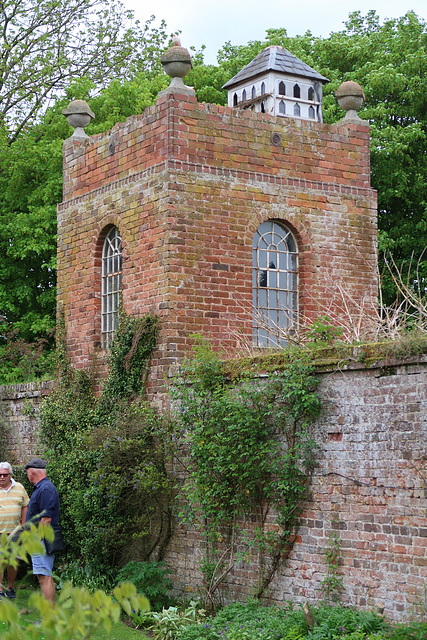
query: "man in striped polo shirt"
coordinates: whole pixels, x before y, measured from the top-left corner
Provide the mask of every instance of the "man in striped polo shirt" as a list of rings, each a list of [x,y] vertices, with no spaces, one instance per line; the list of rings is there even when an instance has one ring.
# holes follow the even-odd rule
[[[0,462],[0,533],[10,533],[19,525],[25,523],[29,497],[23,485],[15,481],[12,476],[12,466],[7,462]],[[13,587],[17,574],[17,568],[8,565],[7,570],[7,589],[3,592],[3,571],[0,569],[0,598],[6,596],[12,599],[17,596]]]

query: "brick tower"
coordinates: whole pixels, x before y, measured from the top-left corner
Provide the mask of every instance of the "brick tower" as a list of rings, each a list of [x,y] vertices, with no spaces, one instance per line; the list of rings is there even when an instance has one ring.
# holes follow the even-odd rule
[[[243,342],[263,348],[284,344],[287,332],[304,317],[312,320],[322,313],[340,314],[340,305],[333,292],[338,283],[355,304],[376,305],[376,193],[370,186],[369,128],[351,106],[342,122],[332,126],[319,121],[319,89],[315,95],[309,93],[310,82],[303,78],[300,87],[307,83],[307,94],[296,99],[307,112],[307,118],[267,113],[254,107],[261,102],[225,107],[198,103],[190,88],[176,81],[160,95],[155,105],[115,126],[111,131],[88,138],[82,129],[93,115],[85,105],[72,103],[66,113],[76,128],[73,136],[64,142],[64,198],[58,209],[58,304],[64,309],[69,353],[75,366],[86,367],[93,354],[107,349],[115,328],[120,294],[126,311],[133,314],[157,313],[161,322],[160,340],[151,371],[151,389],[154,393],[188,350],[193,333],[202,333],[227,352]],[[316,119],[309,118],[310,96],[315,104]],[[75,124],[72,117],[82,117],[85,124]]]

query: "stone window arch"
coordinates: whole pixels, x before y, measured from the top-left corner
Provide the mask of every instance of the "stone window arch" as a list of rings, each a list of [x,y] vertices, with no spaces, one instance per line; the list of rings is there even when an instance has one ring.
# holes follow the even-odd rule
[[[263,82],[262,81],[261,88],[261,95],[264,95],[266,91],[265,83]]]
[[[102,281],[101,304],[101,324],[102,346],[106,350],[110,345],[119,321],[119,312],[122,289],[122,242],[120,233],[117,227],[112,226],[105,238],[102,251]]]
[[[295,84],[293,88],[293,96],[296,98],[300,98],[301,96],[300,86],[297,84]]]
[[[247,98],[246,90],[244,89],[243,88],[242,97],[242,102],[245,102]]]
[[[282,99],[279,103],[279,114],[283,115],[286,114],[286,105],[284,101]]]
[[[291,231],[281,221],[269,220],[262,223],[258,228],[253,237],[253,277],[252,285],[253,297],[253,341],[256,346],[263,347],[275,347],[286,344],[286,334],[296,326],[298,310],[298,251],[295,239]]]
[[[300,106],[297,102],[294,106],[294,116],[298,116],[299,118],[301,115],[301,111]]]
[[[282,81],[280,81],[279,86],[279,94],[282,95],[286,95],[286,86],[284,82]]]
[[[309,87],[308,92],[308,100],[313,101],[314,101],[315,98],[314,89],[313,87]]]
[[[315,119],[315,110],[313,106],[310,106],[309,108],[308,115],[310,119]]]

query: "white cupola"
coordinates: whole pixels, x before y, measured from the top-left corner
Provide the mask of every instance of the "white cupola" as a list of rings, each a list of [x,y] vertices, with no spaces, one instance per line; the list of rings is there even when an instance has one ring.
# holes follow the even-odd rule
[[[323,84],[330,81],[281,46],[270,46],[265,49],[222,87],[228,90],[228,106],[251,110],[266,113],[277,116],[291,117],[322,122],[322,108]]]

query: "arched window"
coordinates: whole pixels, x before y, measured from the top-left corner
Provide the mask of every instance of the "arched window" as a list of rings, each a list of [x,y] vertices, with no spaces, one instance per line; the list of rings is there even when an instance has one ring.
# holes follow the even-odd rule
[[[279,84],[279,94],[282,95],[286,95],[286,87],[284,82],[282,80]]]
[[[246,90],[244,89],[242,93],[242,102],[245,102],[247,98]]]
[[[265,88],[265,84],[266,83],[262,82],[261,87],[261,95],[264,95],[266,90]]]
[[[315,97],[314,96],[314,91],[313,87],[309,87],[308,92],[308,100],[314,101]]]
[[[295,116],[299,116],[301,115],[301,111],[300,106],[298,103],[294,105],[294,114]]]
[[[253,98],[251,99],[256,98],[256,89],[254,85],[252,88],[252,92],[251,96]]]
[[[237,106],[238,102],[238,97],[236,93],[235,93],[233,97],[233,106]]]
[[[254,235],[253,244],[253,340],[255,345],[275,347],[286,344],[286,336],[288,331],[295,327],[297,321],[298,303],[297,278],[298,262],[297,244],[290,230],[280,222],[270,220],[261,224]]]
[[[102,346],[105,350],[110,346],[119,320],[119,311],[121,291],[122,271],[122,243],[120,233],[117,227],[112,227],[108,233],[103,244],[102,257],[102,288],[101,321]]]
[[[286,114],[286,106],[284,101],[282,99],[279,103],[279,114]]]
[[[300,88],[298,84],[295,84],[293,88],[293,96],[296,98],[300,98]]]
[[[315,119],[315,110],[313,106],[310,106],[309,109],[308,114],[310,119]]]

